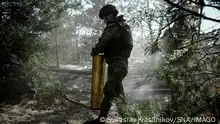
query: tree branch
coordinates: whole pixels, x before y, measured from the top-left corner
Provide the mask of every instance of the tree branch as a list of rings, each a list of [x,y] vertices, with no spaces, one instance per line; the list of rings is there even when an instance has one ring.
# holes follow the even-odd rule
[[[191,2],[195,4],[200,5],[204,7],[210,7],[220,10],[220,7],[207,4],[204,3],[202,4],[198,2],[192,0],[188,0]]]
[[[169,0],[163,0],[165,1],[169,4],[173,6],[174,7],[181,9],[192,14],[193,15],[200,17],[202,17],[204,19],[210,20],[216,22],[220,22],[220,20],[218,19],[211,18],[204,15],[200,14],[196,12],[185,8],[181,6],[179,6],[179,5],[174,3]]]
[[[161,31],[168,27],[173,23],[179,20],[179,19],[183,19],[181,18],[191,15],[189,14],[185,14],[187,15],[183,15],[178,17],[174,19],[165,26],[162,28],[161,27]]]

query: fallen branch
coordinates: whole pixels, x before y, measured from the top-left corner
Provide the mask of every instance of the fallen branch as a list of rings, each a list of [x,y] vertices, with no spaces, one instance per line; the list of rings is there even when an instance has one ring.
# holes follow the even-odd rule
[[[91,75],[92,73],[92,71],[90,70],[70,70],[66,69],[54,68],[49,68],[50,71],[58,72],[63,73],[73,73],[80,74]]]
[[[67,100],[70,102],[74,103],[81,106],[86,108],[89,109],[90,109],[90,107],[78,102],[78,101],[73,100],[68,97],[68,95],[64,94],[64,96],[66,99]],[[83,110],[84,110],[84,109],[83,108]]]

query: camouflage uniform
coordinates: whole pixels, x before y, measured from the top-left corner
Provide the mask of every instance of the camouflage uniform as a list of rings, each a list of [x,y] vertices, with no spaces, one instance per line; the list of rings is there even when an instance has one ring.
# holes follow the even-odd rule
[[[106,84],[105,82],[104,93],[104,97],[102,105],[100,110],[100,114],[99,117],[107,117],[107,115],[111,107],[111,101],[115,98],[119,97],[119,95],[123,97],[124,96],[124,92],[122,82],[123,78],[124,79],[128,72],[128,59],[130,56],[133,46],[132,35],[130,29],[130,27],[126,24],[124,18],[123,20],[123,16],[118,16],[115,21],[108,23],[104,30],[104,31],[99,39],[99,42],[96,44],[94,52],[99,53],[104,52],[105,58],[108,65],[108,73],[107,71],[108,77]],[[120,113],[121,115],[119,106],[117,104],[117,106],[119,110],[119,115]]]

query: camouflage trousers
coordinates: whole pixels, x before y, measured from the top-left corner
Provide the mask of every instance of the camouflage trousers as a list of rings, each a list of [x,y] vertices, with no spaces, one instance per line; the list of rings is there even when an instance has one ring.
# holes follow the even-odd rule
[[[107,78],[108,78],[105,84],[104,89],[104,98],[101,106],[100,113],[99,117],[104,117],[106,118],[109,111],[112,105],[112,100],[114,100],[116,98],[120,98],[124,99],[124,91],[122,83],[122,81],[126,76],[128,72],[128,59],[121,59],[116,61],[111,64],[108,65],[108,70],[107,74],[108,74]],[[120,115],[123,116],[121,111],[120,109],[121,107],[116,103],[118,110]]]

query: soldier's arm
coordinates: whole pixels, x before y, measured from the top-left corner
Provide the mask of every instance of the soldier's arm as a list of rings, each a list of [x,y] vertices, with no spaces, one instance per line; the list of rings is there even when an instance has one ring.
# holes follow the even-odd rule
[[[95,45],[96,50],[98,50],[100,52],[104,52],[105,47],[109,44],[112,40],[111,40],[115,32],[117,31],[118,27],[116,24],[111,24],[113,25],[106,26],[106,27],[103,32],[100,38],[99,39],[98,43]]]

